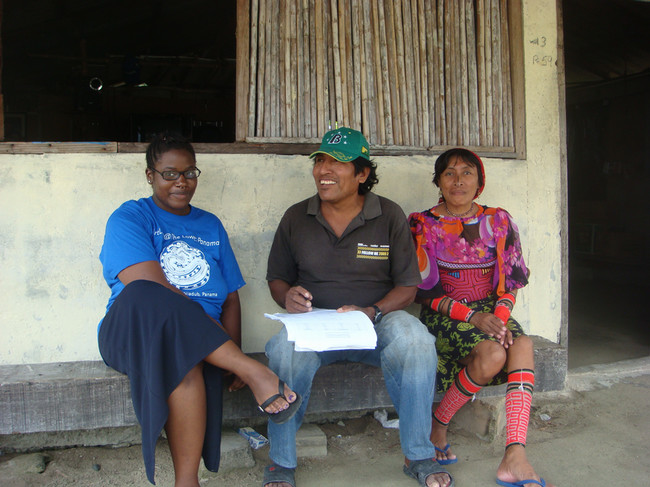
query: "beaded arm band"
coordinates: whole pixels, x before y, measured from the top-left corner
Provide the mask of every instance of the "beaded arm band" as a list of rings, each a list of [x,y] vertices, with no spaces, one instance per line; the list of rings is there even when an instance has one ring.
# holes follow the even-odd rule
[[[514,307],[516,300],[515,296],[511,293],[504,293],[496,302],[494,310],[494,315],[501,319],[504,325],[506,324]]]
[[[440,313],[445,314],[451,318],[460,321],[468,323],[472,316],[476,312],[463,304],[458,302],[447,296],[442,297],[433,299],[430,305],[431,309]]]

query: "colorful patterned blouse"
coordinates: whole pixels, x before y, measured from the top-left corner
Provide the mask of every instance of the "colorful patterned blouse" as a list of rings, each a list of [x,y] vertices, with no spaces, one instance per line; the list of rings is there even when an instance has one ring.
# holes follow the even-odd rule
[[[419,266],[423,282],[419,287],[418,295],[425,298],[437,297],[446,295],[463,302],[476,301],[493,295],[500,296],[508,291],[524,287],[528,282],[529,271],[524,262],[517,228],[508,212],[500,208],[494,208],[478,205],[478,213],[466,219],[439,215],[433,209],[414,213],[409,216],[409,221],[416,248]]]

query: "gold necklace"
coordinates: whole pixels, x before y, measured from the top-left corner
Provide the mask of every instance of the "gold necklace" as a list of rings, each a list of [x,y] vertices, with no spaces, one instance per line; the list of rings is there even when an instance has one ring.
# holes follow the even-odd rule
[[[464,217],[468,215],[473,211],[473,207],[474,203],[471,204],[469,210],[463,213],[457,214],[454,213],[450,211],[446,203],[447,202],[443,200],[443,204],[447,213],[452,216],[455,217],[459,218]]]

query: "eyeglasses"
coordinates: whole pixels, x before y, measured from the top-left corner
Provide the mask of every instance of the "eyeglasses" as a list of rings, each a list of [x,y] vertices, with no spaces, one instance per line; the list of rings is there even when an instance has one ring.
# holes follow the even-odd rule
[[[150,168],[155,172],[161,175],[164,180],[171,181],[178,180],[181,175],[183,175],[185,179],[189,180],[198,178],[201,172],[198,168],[192,168],[185,171],[174,171],[170,170],[166,171],[159,171],[154,168]]]

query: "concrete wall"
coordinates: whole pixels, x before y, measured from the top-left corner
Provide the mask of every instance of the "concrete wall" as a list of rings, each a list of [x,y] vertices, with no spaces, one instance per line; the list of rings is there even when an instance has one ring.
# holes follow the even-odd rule
[[[0,318],[0,364],[23,364],[100,359],[96,343],[96,327],[104,312],[109,292],[103,280],[98,258],[106,220],[112,211],[125,200],[149,195],[144,175],[144,154],[48,154],[44,155],[0,155],[0,294],[3,303]],[[488,186],[478,202],[507,208],[513,215],[522,235],[525,256],[532,273],[529,286],[520,293],[515,314],[528,332],[558,342],[562,323],[561,213],[562,209],[561,160],[556,39],[556,9],[554,0],[525,0],[524,5],[524,30],[527,151],[525,160],[484,159]],[[192,204],[218,214],[228,231],[247,284],[242,290],[244,350],[248,352],[261,352],[267,339],[278,329],[277,323],[264,318],[262,313],[280,311],[269,295],[264,277],[269,246],[281,215],[289,205],[314,193],[309,160],[304,156],[198,154],[198,165],[203,172]],[[437,200],[437,192],[430,182],[435,156],[378,157],[380,182],[375,191],[398,202],[406,213],[432,206]],[[530,42],[543,36],[544,44]],[[538,61],[547,55],[551,62]]]

